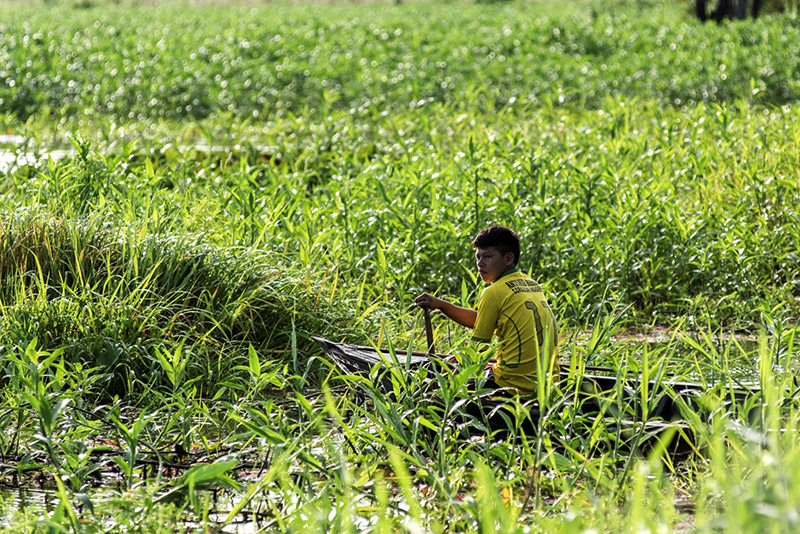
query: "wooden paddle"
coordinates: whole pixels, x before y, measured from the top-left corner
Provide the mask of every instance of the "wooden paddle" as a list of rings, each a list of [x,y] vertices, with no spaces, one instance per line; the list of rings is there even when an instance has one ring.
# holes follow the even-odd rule
[[[435,349],[433,333],[431,321],[430,308],[423,308],[428,349],[428,355],[432,355],[436,353]]]

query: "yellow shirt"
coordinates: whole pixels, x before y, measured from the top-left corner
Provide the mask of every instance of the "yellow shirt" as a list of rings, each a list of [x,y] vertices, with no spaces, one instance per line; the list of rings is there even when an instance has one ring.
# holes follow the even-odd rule
[[[473,332],[473,339],[489,343],[493,335],[497,335],[500,341],[496,363],[493,368],[494,378],[499,386],[515,388],[520,395],[535,392],[538,368],[545,370],[552,368],[553,374],[558,373],[557,348],[557,323],[538,283],[515,268],[507,272],[483,291],[478,302],[476,323]]]

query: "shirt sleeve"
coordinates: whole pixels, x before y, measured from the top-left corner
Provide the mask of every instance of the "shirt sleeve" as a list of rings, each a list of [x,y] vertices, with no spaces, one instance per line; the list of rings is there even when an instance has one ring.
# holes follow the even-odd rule
[[[499,309],[497,295],[488,287],[481,296],[478,302],[476,322],[473,330],[472,339],[479,341],[488,343],[492,340],[497,324]]]

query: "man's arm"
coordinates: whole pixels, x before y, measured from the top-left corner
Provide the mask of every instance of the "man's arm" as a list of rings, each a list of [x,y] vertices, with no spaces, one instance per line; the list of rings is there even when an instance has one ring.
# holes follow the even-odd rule
[[[435,309],[439,310],[452,320],[461,325],[471,329],[474,328],[477,315],[477,311],[470,309],[461,307],[442,299],[437,298],[427,293],[424,293],[415,298],[415,303],[419,306],[423,308]]]

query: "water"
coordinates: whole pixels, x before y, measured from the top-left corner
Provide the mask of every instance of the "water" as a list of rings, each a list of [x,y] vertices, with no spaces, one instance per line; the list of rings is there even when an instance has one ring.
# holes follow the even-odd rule
[[[51,514],[57,505],[58,499],[54,491],[24,487],[15,488],[5,487],[0,487],[0,523],[0,529],[13,525],[17,516],[39,517],[45,514]]]
[[[49,518],[56,512],[60,502],[57,490],[53,488],[37,488],[30,486],[13,487],[0,487],[0,531],[24,521],[34,521]],[[212,512],[208,514],[208,519],[212,526],[222,525],[230,509],[244,496],[243,492],[200,491],[197,492],[201,503],[208,501],[213,503]],[[264,520],[253,521],[253,511],[245,511],[229,525],[222,526],[218,532],[234,534],[250,534],[260,531],[263,527]],[[120,497],[119,491],[110,487],[104,488],[100,487],[89,496],[97,510],[102,507],[104,501]],[[118,523],[118,518],[108,516],[114,513],[114,509],[105,511],[104,518],[99,519],[105,527],[112,530],[126,525]],[[73,498],[71,504],[77,515],[84,520],[89,519],[91,513],[78,498]],[[188,520],[183,522],[189,531],[203,526],[195,521]]]
[[[52,150],[42,154],[37,154],[33,152],[17,152],[13,150],[0,150],[0,172],[6,173],[16,167],[34,166],[41,162],[50,159],[57,161],[66,157],[73,156],[76,152],[73,150]]]
[[[44,150],[40,151],[18,150],[27,140],[20,136],[0,135],[0,147],[10,145],[17,148],[0,148],[0,172],[6,173],[16,168],[39,165],[49,160],[58,161],[62,159],[75,156],[78,152],[73,148]],[[244,149],[240,146],[223,146],[199,144],[195,145],[180,146],[173,149],[176,154],[193,154],[195,159],[204,160],[211,157],[216,158],[241,157]],[[273,159],[275,151],[270,147],[254,147],[260,158]]]

